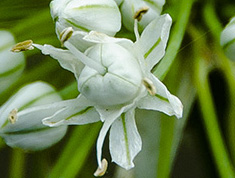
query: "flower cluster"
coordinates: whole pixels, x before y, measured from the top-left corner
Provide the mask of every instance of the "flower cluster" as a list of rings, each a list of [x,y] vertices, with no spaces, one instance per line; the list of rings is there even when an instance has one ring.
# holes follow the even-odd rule
[[[99,134],[97,142],[97,154],[98,168],[94,175],[100,176],[105,173],[107,166],[107,161],[102,158],[102,147],[106,134],[110,129],[110,150],[112,161],[126,169],[134,167],[133,159],[139,152],[142,146],[142,142],[135,123],[135,108],[159,111],[171,116],[174,115],[178,118],[182,117],[183,106],[179,99],[170,93],[162,82],[151,73],[152,69],[161,59],[164,55],[172,21],[168,14],[160,15],[164,1],[160,0],[151,1],[117,0],[88,0],[84,1],[66,0],[53,0],[51,3],[51,13],[56,25],[56,31],[61,43],[64,48],[56,48],[50,45],[41,45],[32,43],[30,47],[35,47],[42,51],[43,54],[49,55],[58,61],[62,67],[74,73],[78,84],[79,96],[73,100],[60,101],[49,104],[32,107],[18,112],[18,117],[41,117],[43,124],[52,127],[56,127],[64,125],[81,125],[101,121],[104,123]],[[121,27],[130,30],[129,34],[134,32],[136,38],[135,42],[126,38],[118,38],[114,35],[118,33]],[[143,33],[139,34],[138,25],[141,32]]]

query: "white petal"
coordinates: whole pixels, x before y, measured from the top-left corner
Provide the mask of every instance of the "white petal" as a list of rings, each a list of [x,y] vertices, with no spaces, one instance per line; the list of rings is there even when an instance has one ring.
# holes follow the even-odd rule
[[[139,133],[138,133],[134,117],[134,110],[133,110],[124,114],[115,121],[112,125],[110,132],[110,152],[112,157],[112,161],[116,162],[117,164],[126,169],[130,169],[130,168],[134,167],[133,160],[137,154],[138,154],[141,149],[142,145],[142,142]]]
[[[162,82],[157,79],[154,75],[151,75],[150,78],[156,88],[156,92],[157,91],[155,96],[148,95],[143,98],[138,102],[137,107],[144,109],[155,110],[163,112],[168,115],[174,115],[178,118],[181,118],[182,116],[183,110],[183,106],[180,100],[175,96],[171,94],[170,93]]]
[[[104,140],[107,133],[109,129],[112,124],[117,118],[113,117],[111,118],[110,118],[106,120],[105,121],[100,131],[97,141],[97,161],[100,168],[102,168],[101,159],[102,161],[102,149]]]
[[[84,65],[77,57],[73,55],[70,51],[61,49],[60,48],[56,48],[50,45],[43,45],[33,44],[33,46],[34,46],[42,51],[43,54],[48,55],[49,55],[55,59],[57,59],[62,67],[72,72],[78,76],[83,68],[84,66]]]
[[[112,36],[121,29],[121,16],[118,8],[116,4],[113,0],[90,0],[88,1],[70,1],[66,6],[64,10],[64,14],[66,19],[74,24],[74,27],[82,27],[82,29],[90,30],[94,30],[105,33]]]
[[[94,43],[113,43],[124,42],[132,44],[130,43],[132,43],[131,40],[129,40],[125,38],[119,38],[111,37],[103,33],[98,32],[94,31],[89,32],[87,35],[85,35],[83,39]]]
[[[169,35],[170,28],[172,23],[172,21],[171,17],[167,14],[159,17],[152,21],[145,29],[141,35],[140,39],[136,42],[136,47],[140,50],[141,50],[143,55],[147,62],[147,67],[149,71],[154,67],[164,55],[165,54],[165,50]]]
[[[51,116],[47,117],[43,119],[43,124],[53,127],[61,125],[81,125],[95,122],[100,121],[100,117],[98,113],[92,105],[86,98],[81,95],[76,99],[74,100],[70,100],[66,107],[56,112]]]

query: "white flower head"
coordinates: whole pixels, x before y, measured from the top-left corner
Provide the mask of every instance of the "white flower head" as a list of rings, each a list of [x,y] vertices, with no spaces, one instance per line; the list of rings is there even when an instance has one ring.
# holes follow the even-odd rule
[[[170,93],[162,82],[151,73],[151,69],[158,63],[165,53],[166,46],[172,21],[170,16],[166,14],[155,19],[145,28],[140,37],[136,28],[135,31],[137,39],[135,43],[125,38],[115,38],[98,32],[92,31],[84,36],[83,40],[94,44],[83,53],[69,40],[65,41],[64,45],[68,50],[57,49],[49,45],[44,45],[32,44],[46,55],[50,55],[59,61],[62,67],[74,73],[75,76],[78,81],[78,87],[80,94],[76,99],[59,102],[43,107],[39,107],[26,111],[27,115],[32,115],[40,111],[41,112],[47,111],[48,107],[58,111],[52,115],[43,119],[44,124],[52,127],[71,124],[80,125],[100,121],[104,122],[97,141],[97,156],[99,168],[98,172],[102,171],[107,168],[102,163],[102,147],[106,134],[110,129],[110,152],[113,161],[126,169],[134,167],[133,159],[141,149],[142,145],[141,139],[135,123],[135,108],[154,110],[159,111],[171,116],[174,115],[178,118],[182,117],[183,106],[179,99]],[[70,38],[72,39],[76,32],[75,30]]]
[[[42,119],[52,114],[53,110],[42,113],[38,113],[37,115],[28,115],[23,111],[27,108],[51,103],[60,101],[61,98],[50,85],[42,82],[35,82],[27,85],[22,88],[3,105],[0,109],[0,135],[5,141],[8,146],[15,148],[20,148],[27,151],[35,151],[44,149],[54,144],[64,137],[68,126],[62,126],[54,128],[49,128],[42,124]]]

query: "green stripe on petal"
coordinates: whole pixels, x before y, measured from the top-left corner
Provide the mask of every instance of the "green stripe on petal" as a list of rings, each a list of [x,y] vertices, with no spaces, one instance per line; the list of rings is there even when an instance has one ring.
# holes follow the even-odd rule
[[[66,120],[68,120],[72,118],[80,115],[85,114],[91,109],[94,107],[90,106],[86,108],[70,116],[65,119]]]
[[[161,40],[160,36],[158,39],[152,47],[144,54],[144,58],[146,59],[149,55],[157,46],[161,41]]]
[[[126,151],[126,155],[128,163],[128,165],[131,165],[131,161],[129,149],[129,145],[128,140],[127,131],[125,118],[125,114],[122,114],[121,116],[122,120],[123,128],[125,143]]]
[[[110,152],[112,157],[112,161],[116,162],[118,165],[128,170],[134,167],[133,159],[134,159],[141,149],[142,145],[142,142],[136,126],[135,119],[135,110],[131,110],[127,112],[122,114],[112,125],[110,132]]]
[[[155,98],[156,97],[164,101],[168,102],[170,101],[166,98],[158,94],[155,94]]]

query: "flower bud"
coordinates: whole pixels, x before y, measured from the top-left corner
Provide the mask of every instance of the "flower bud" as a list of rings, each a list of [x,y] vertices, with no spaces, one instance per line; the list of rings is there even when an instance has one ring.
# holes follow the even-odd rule
[[[139,24],[139,30],[142,31],[150,22],[161,14],[162,8],[165,3],[165,0],[154,0],[150,2],[141,0],[123,0],[123,1],[120,5],[120,9],[122,16],[122,20],[123,24],[129,31],[133,31],[134,27],[135,14],[142,9],[148,9],[147,13],[143,15],[143,16],[140,21],[139,19],[138,26]],[[116,3],[118,4],[121,2],[118,0],[116,0]]]
[[[119,10],[116,3],[112,0],[57,0],[53,0],[50,5],[51,9],[51,13],[52,17],[56,23],[56,29],[58,34],[61,34],[62,30],[68,27],[72,27],[75,30],[88,32],[92,30],[108,34],[109,35],[113,35],[120,30],[121,26],[121,18]]]
[[[35,115],[34,118],[27,117],[25,114],[24,117],[20,117],[20,113],[25,111],[23,110],[30,107],[46,104],[62,100],[61,98],[50,85],[42,82],[36,82],[26,86],[22,88],[3,105],[0,109],[0,135],[5,141],[8,146],[20,148],[29,151],[34,151],[44,149],[54,144],[60,140],[65,134],[68,126],[63,126],[52,128],[46,126],[42,124],[42,118],[46,117],[45,113],[41,113],[41,115]]]
[[[223,48],[225,52],[225,53],[229,59],[230,58],[233,61],[235,61],[235,17],[233,17],[222,32],[221,35],[221,39],[220,41],[221,45]]]
[[[0,76],[0,93],[1,93],[7,89],[10,85],[18,79],[24,68],[25,64],[25,58],[23,54],[21,53],[14,53],[10,51],[12,46],[16,43],[13,36],[10,32],[2,30],[0,30]]]
[[[91,68],[87,66],[82,71],[78,80],[78,87],[80,92],[88,99],[100,105],[106,106],[110,106],[122,104],[130,102],[138,95],[142,81],[142,73],[138,62],[136,58],[128,50],[121,46],[115,43],[106,43],[102,44],[98,44],[91,47],[86,51],[86,55],[90,58],[96,61],[106,68],[106,73],[102,74]]]

